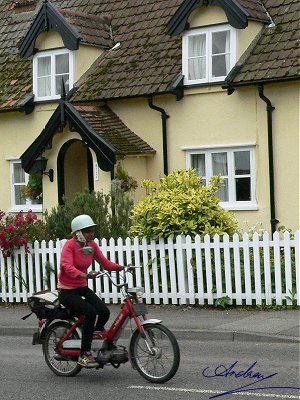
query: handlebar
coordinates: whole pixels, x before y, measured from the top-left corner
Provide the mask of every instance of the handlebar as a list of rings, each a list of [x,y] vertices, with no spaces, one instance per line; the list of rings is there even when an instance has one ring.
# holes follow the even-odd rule
[[[127,283],[125,276],[127,272],[131,272],[130,269],[135,269],[142,268],[139,266],[134,266],[130,264],[126,266],[125,266],[123,270],[119,271],[124,273],[124,282],[119,284],[115,283],[112,279],[108,271],[93,271],[94,273],[96,272],[98,273],[94,274],[94,278],[99,278],[103,276],[107,276],[113,285],[119,288],[124,287]],[[116,272],[118,272],[117,270]]]

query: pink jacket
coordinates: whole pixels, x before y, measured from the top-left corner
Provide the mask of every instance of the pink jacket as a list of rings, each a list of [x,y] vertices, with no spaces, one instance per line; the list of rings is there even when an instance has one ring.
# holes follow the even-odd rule
[[[60,271],[58,276],[59,282],[64,286],[68,286],[74,288],[87,286],[87,279],[80,277],[80,273],[86,273],[93,260],[95,260],[105,269],[111,271],[118,271],[123,268],[119,265],[110,261],[105,257],[97,245],[94,241],[90,241],[88,245],[93,247],[94,253],[89,256],[85,256],[82,251],[82,249],[74,237],[65,243],[62,251],[60,265]]]

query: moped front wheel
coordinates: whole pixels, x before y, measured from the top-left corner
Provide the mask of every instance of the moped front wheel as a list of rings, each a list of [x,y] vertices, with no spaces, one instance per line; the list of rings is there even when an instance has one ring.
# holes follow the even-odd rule
[[[78,374],[82,368],[81,366],[77,364],[77,360],[70,358],[66,358],[62,357],[57,353],[56,349],[59,342],[67,333],[71,326],[68,322],[58,321],[48,327],[43,345],[43,351],[46,363],[48,366],[56,375],[61,376],[69,377],[74,376]],[[78,332],[74,331],[70,339],[78,340],[79,338]]]
[[[135,369],[147,380],[154,383],[163,383],[169,380],[174,376],[178,369],[180,361],[180,350],[176,339],[172,332],[162,324],[145,324],[144,327],[145,337],[142,337],[138,330],[134,331],[130,344],[130,354],[132,363]]]

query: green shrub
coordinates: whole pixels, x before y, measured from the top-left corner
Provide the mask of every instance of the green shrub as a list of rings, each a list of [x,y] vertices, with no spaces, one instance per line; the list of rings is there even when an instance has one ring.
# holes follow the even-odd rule
[[[130,213],[133,206],[133,202],[126,193],[118,188],[113,190],[110,194],[105,194],[101,192],[90,192],[86,189],[84,192],[76,193],[74,200],[70,202],[66,197],[64,206],[59,205],[44,213],[47,235],[47,239],[61,239],[71,237],[71,230],[70,225],[73,218],[81,214],[89,214],[97,225],[95,228],[95,238],[126,237],[128,234],[128,230],[130,223]]]
[[[168,237],[172,235],[188,235],[195,236],[196,234],[203,235],[207,234],[211,236],[215,234],[223,235],[224,233],[233,234],[237,227],[237,223],[232,213],[223,209],[219,206],[220,199],[215,195],[221,182],[221,177],[213,177],[210,182],[210,186],[201,186],[201,179],[196,174],[195,170],[178,170],[166,176],[158,183],[149,180],[143,181],[142,186],[147,190],[147,196],[133,208],[131,219],[132,223],[130,230],[131,235],[156,239],[160,237]]]

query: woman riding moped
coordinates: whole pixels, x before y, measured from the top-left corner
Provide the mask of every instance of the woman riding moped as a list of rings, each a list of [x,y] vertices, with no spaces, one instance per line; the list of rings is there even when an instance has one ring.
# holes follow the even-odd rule
[[[82,331],[81,348],[81,354],[78,360],[79,365],[89,368],[98,367],[98,363],[90,351],[93,338],[94,331],[103,331],[105,323],[109,320],[110,311],[102,300],[87,286],[87,279],[95,279],[98,273],[94,271],[89,273],[86,272],[93,260],[97,261],[103,268],[109,271],[122,271],[124,267],[107,259],[101,251],[98,245],[94,242],[95,224],[91,217],[83,214],[78,216],[71,221],[71,229],[74,238],[67,241],[62,250],[60,265],[60,272],[58,278],[59,299],[62,304],[69,309],[74,316],[85,315]]]

